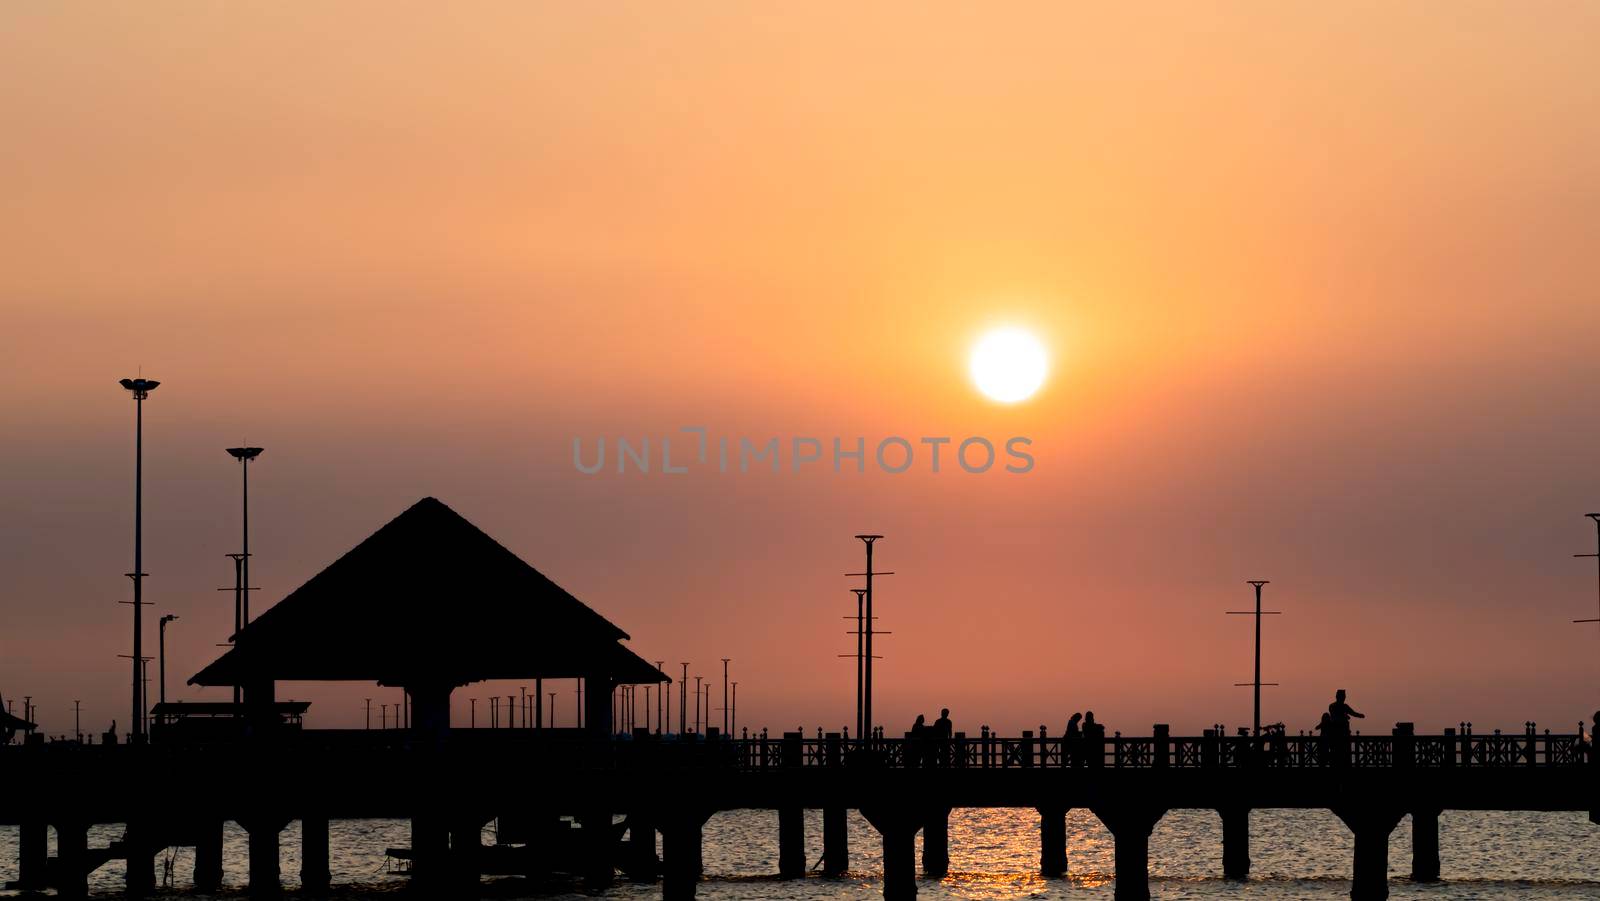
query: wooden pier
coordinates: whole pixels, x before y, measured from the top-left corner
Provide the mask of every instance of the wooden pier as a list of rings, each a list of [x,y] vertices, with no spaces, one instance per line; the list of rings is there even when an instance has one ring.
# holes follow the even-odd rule
[[[1166,811],[1179,807],[1216,810],[1223,826],[1223,876],[1243,879],[1250,868],[1248,814],[1254,808],[1327,808],[1355,834],[1352,898],[1387,897],[1389,834],[1406,814],[1413,815],[1413,879],[1439,878],[1438,816],[1442,810],[1594,810],[1596,780],[1588,744],[1578,736],[1543,733],[1416,735],[1403,723],[1390,735],[1325,741],[1312,737],[1172,736],[1160,725],[1149,736],[1068,742],[1041,734],[956,736],[952,740],[880,739],[863,744],[836,734],[746,738],[600,737],[578,730],[458,730],[443,737],[399,731],[303,731],[250,741],[98,746],[64,742],[0,748],[0,778],[9,786],[0,821],[22,827],[19,888],[54,887],[67,897],[84,895],[89,872],[110,858],[128,859],[127,890],[136,895],[154,887],[154,856],[168,846],[195,846],[195,886],[208,891],[221,883],[223,821],[234,820],[250,834],[249,879],[253,895],[277,894],[280,833],[291,820],[302,821],[302,888],[314,891],[328,887],[328,822],[348,818],[411,819],[413,879],[465,890],[487,873],[573,872],[598,891],[621,873],[634,880],[661,880],[664,899],[692,898],[701,873],[701,827],[717,811],[759,807],[779,812],[779,875],[804,876],[804,809],[823,810],[824,873],[841,874],[849,863],[844,814],[857,809],[883,837],[884,897],[896,901],[916,896],[915,835],[924,833],[923,873],[936,878],[948,871],[948,815],[956,807],[1010,807],[1039,811],[1042,875],[1059,878],[1069,871],[1064,816],[1072,807],[1090,809],[1115,837],[1115,897],[1148,898],[1148,836]],[[89,825],[126,823],[125,838],[107,848],[87,847]],[[500,843],[482,846],[480,828],[500,818]],[[45,828],[57,829],[59,855],[46,859]]]

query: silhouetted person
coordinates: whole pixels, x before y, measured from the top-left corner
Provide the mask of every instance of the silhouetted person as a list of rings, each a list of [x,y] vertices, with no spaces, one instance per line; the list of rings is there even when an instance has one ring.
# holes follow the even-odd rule
[[[1329,705],[1328,712],[1330,730],[1328,735],[1330,750],[1334,764],[1340,766],[1348,765],[1351,761],[1351,733],[1350,718],[1364,718],[1364,715],[1356,711],[1346,703],[1346,690],[1338,689],[1334,701]]]
[[[1082,765],[1081,743],[1082,733],[1079,724],[1083,717],[1081,713],[1075,711],[1069,719],[1064,735],[1064,752],[1067,757],[1069,765],[1075,767]]]
[[[942,708],[940,717],[933,723],[932,731],[935,744],[935,762],[942,767],[950,765],[951,747],[951,741],[953,737],[953,724],[949,717],[949,708]]]
[[[1081,742],[1084,752],[1086,764],[1091,767],[1104,765],[1104,750],[1105,730],[1104,726],[1096,722],[1092,711],[1086,711],[1084,717],[1082,725],[1083,733]]]
[[[928,728],[925,723],[925,716],[918,714],[911,730],[905,751],[905,764],[909,767],[920,766],[926,753],[926,747],[928,736]]]

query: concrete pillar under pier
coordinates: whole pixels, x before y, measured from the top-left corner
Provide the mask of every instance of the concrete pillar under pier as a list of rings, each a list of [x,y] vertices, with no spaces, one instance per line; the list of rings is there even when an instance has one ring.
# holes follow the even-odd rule
[[[19,829],[18,879],[14,887],[26,891],[40,890],[47,886],[48,847],[48,824],[41,821],[30,821],[22,824]]]
[[[949,874],[949,847],[948,822],[950,810],[946,808],[936,808],[928,811],[923,827],[923,872],[925,877],[941,879]]]
[[[480,880],[482,841],[482,822],[474,817],[454,820],[450,829],[449,876],[452,886],[469,892],[475,888]]]
[[[659,873],[660,865],[656,853],[656,829],[648,812],[636,810],[628,815],[628,828],[629,838],[626,850],[623,868],[629,879],[636,882],[653,882]]]
[[[693,901],[702,868],[701,847],[704,816],[696,814],[681,814],[662,820],[660,826],[663,842],[663,901]]]
[[[411,825],[412,883],[416,885],[436,886],[445,882],[449,852],[449,830],[441,818],[433,814],[425,814],[412,817]]]
[[[835,877],[843,874],[848,868],[848,844],[847,809],[843,807],[826,807],[823,812],[823,854],[822,871],[825,876]]]
[[[300,879],[302,890],[309,893],[321,893],[327,891],[331,884],[329,822],[328,817],[308,816],[301,819],[301,866]]]
[[[1375,806],[1336,808],[1334,812],[1354,835],[1354,853],[1351,898],[1355,901],[1382,901],[1388,897],[1388,845],[1390,834],[1405,814],[1404,810]]]
[[[223,837],[224,825],[222,820],[206,820],[195,826],[195,856],[193,878],[195,889],[202,893],[214,893],[221,887],[223,876]]]
[[[885,901],[912,901],[917,895],[916,874],[915,835],[922,825],[920,814],[877,808],[865,808],[860,812],[882,835],[884,879],[883,894]]]
[[[1045,878],[1056,878],[1065,877],[1069,871],[1065,817],[1068,809],[1063,807],[1039,807],[1041,844],[1040,861],[1040,874]]]
[[[615,877],[614,853],[616,844],[612,821],[612,813],[608,810],[595,810],[584,814],[579,818],[583,851],[582,871],[585,890],[591,892],[603,891],[613,885]]]
[[[805,847],[804,810],[799,807],[785,807],[778,810],[779,826],[779,878],[787,879],[802,878],[805,874],[807,861]]]
[[[146,822],[129,822],[126,826],[122,842],[126,856],[125,885],[128,896],[140,896],[153,892],[155,885],[155,851],[153,831],[150,824]]]
[[[248,834],[248,890],[250,895],[256,897],[274,897],[281,893],[280,851],[281,847],[281,830],[285,824],[275,819],[241,821]]]
[[[1110,807],[1097,807],[1092,810],[1114,836],[1114,898],[1118,901],[1149,901],[1148,852],[1149,838],[1154,826],[1165,814],[1165,809],[1139,804],[1129,804]]]
[[[52,877],[59,896],[65,898],[80,899],[86,897],[89,871],[87,864],[87,824],[79,822],[59,823],[55,824],[57,836],[57,865]]]
[[[1439,819],[1441,811],[1435,808],[1412,810],[1412,834],[1413,850],[1411,879],[1418,882],[1434,882],[1439,880],[1441,864],[1439,838]]]
[[[1225,879],[1244,879],[1248,877],[1251,867],[1249,823],[1250,810],[1241,806],[1218,809],[1222,822],[1223,862],[1223,874]]]

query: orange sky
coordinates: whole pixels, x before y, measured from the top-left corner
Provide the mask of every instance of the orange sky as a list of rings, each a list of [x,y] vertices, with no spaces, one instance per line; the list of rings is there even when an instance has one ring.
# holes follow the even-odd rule
[[[71,729],[71,699],[84,699],[86,727],[124,720],[131,521],[131,404],[114,382],[139,370],[166,383],[147,405],[146,596],[182,618],[170,632],[173,687],[211,658],[226,633],[238,472],[221,448],[244,440],[267,447],[253,478],[254,579],[272,602],[422,495],[435,494],[628,630],[646,658],[697,661],[691,675],[735,657],[742,722],[779,728],[849,723],[854,694],[843,626],[861,530],[884,532],[879,713],[892,729],[948,703],[960,728],[1051,726],[1088,706],[1115,730],[1247,721],[1250,641],[1245,578],[1271,578],[1267,717],[1304,729],[1341,685],[1371,723],[1570,726],[1596,707],[1596,634],[1567,620],[1594,614],[1593,530],[1581,514],[1600,506],[1594,402],[1600,184],[1600,9],[1589,3],[1156,6],[1134,9],[795,4],[781,10],[722,5],[408,4],[7,5],[0,13],[0,344],[15,384],[0,397],[0,693],[36,696],[46,729]],[[662,436],[689,424],[734,437],[1031,436],[1038,467],[1026,476],[986,473],[581,476],[570,464],[571,438]],[[989,404],[969,387],[963,355],[985,326],[1028,325],[1049,344],[1055,367],[1042,393],[1013,408]],[[357,723],[369,687],[297,688],[322,725]]]

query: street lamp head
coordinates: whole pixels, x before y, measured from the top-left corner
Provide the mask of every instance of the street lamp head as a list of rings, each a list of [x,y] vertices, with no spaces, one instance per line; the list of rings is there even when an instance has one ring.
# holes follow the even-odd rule
[[[235,447],[226,449],[229,454],[242,462],[248,462],[258,456],[264,449],[260,447]]]
[[[159,623],[164,624],[173,621],[179,618],[176,614],[168,614],[161,617]]]
[[[120,385],[133,393],[134,400],[144,400],[161,382],[148,379],[141,378],[129,379],[125,378],[120,380]]]

